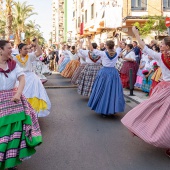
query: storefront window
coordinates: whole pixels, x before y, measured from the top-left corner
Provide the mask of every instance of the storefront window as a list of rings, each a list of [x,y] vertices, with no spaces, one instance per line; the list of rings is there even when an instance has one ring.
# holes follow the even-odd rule
[[[170,0],[163,0],[163,9],[166,10],[170,11]]]

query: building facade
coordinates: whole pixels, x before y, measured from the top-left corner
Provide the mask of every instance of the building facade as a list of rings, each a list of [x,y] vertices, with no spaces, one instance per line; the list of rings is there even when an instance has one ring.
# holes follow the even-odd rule
[[[89,35],[93,37],[94,41],[98,43],[106,41],[106,39],[113,39],[115,31],[119,30],[122,39],[127,39],[130,43],[134,37],[132,33],[131,28],[135,22],[139,22],[140,24],[145,23],[147,19],[143,19],[143,16],[166,16],[170,15],[170,0],[73,0],[72,17],[72,23],[73,27],[71,33],[71,37],[76,40],[77,38],[81,38],[89,36]]]
[[[121,30],[122,39],[127,39],[132,40],[134,37],[131,27],[136,22],[140,22],[138,23],[143,24],[145,23],[147,19],[144,19],[144,16],[170,16],[170,0],[124,0],[123,3],[123,13],[122,22],[123,22]],[[150,35],[150,38],[149,37],[146,39],[146,43],[149,43],[150,39],[156,37],[156,32],[152,31],[154,32]]]
[[[59,44],[59,43],[64,41],[64,26],[65,28],[64,21],[64,0],[52,0],[52,25],[51,40],[51,44],[54,45]]]
[[[57,9],[58,3],[57,5],[58,1],[54,0],[52,2],[52,27],[51,38],[51,42],[52,44],[56,43],[57,39],[57,35],[58,23],[57,25],[58,22],[57,18],[58,20],[57,13]]]

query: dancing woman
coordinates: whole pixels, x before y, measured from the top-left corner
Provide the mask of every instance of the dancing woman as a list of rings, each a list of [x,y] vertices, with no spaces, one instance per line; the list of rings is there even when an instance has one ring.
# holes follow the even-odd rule
[[[38,117],[44,117],[48,115],[50,113],[51,103],[46,92],[46,91],[37,75],[33,72],[32,71],[32,62],[33,62],[37,59],[35,58],[40,56],[42,52],[41,49],[38,44],[37,40],[35,40],[35,43],[37,50],[35,53],[28,53],[28,50],[27,45],[22,43],[18,46],[20,54],[14,57],[14,59],[23,70],[25,74],[26,84],[23,93],[29,102],[36,112]]]
[[[83,50],[82,47],[83,42],[80,42],[80,47],[79,51],[80,55],[84,58],[87,64],[85,65],[83,70],[81,72],[77,80],[78,88],[78,94],[89,97],[91,93],[92,87],[98,71],[100,70],[101,66],[101,57],[96,55],[89,50]],[[92,43],[93,48],[95,49],[97,48],[97,44],[96,43]]]
[[[118,71],[115,67],[116,63],[117,60],[121,50],[119,46],[116,50],[115,52],[114,47],[114,42],[110,40],[106,42],[106,45],[107,51],[100,51],[96,49],[93,48],[90,41],[90,37],[89,42],[91,50],[92,50],[95,55],[101,56],[101,59],[103,67],[101,68],[97,74],[92,90],[89,101],[88,102],[88,106],[97,113],[102,115],[104,116],[114,114],[120,112],[124,112],[125,107],[125,103],[122,86]]]
[[[140,104],[125,115],[125,117],[121,120],[124,125],[133,133],[137,136],[142,139],[146,142],[157,147],[163,148],[167,149],[166,153],[170,158],[170,101],[170,37],[166,37],[162,42],[161,51],[163,51],[163,53],[159,53],[149,49],[141,39],[138,31],[134,26],[132,29],[140,46],[143,50],[144,53],[146,53],[158,62],[162,71],[162,77],[163,81],[158,84],[153,90],[151,95],[149,99]]]
[[[22,70],[14,60],[8,59],[12,52],[10,42],[4,40],[0,40],[0,99],[0,156],[0,169],[3,170],[8,168],[10,170],[15,170],[17,165],[21,163],[25,158],[29,157],[35,153],[35,146],[39,145],[42,141],[42,137],[37,118],[36,113],[27,101],[27,99],[21,94],[24,88],[25,82],[24,73]],[[14,88],[17,80],[19,81],[18,89]]]
[[[77,47],[73,46],[70,48],[72,49],[70,55],[70,59],[71,61],[67,64],[65,68],[62,72],[61,75],[66,78],[71,78],[75,70],[79,67],[80,63],[78,60],[79,59],[76,48]]]

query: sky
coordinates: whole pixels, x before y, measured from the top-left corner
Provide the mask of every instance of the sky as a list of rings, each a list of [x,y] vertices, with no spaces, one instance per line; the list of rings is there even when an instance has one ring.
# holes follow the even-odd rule
[[[28,5],[33,5],[35,10],[33,11],[38,13],[38,15],[35,15],[31,17],[30,16],[30,20],[35,20],[37,24],[39,24],[41,27],[40,31],[44,33],[43,34],[44,38],[48,41],[50,38],[50,34],[52,27],[52,18],[51,20],[52,14],[52,10],[51,3],[52,5],[52,0],[14,0],[17,1],[22,2],[26,1]]]

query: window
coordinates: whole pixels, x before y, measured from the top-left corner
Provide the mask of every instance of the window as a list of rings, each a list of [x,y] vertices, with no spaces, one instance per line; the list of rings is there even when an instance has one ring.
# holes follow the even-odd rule
[[[87,23],[87,9],[85,12],[85,23]]]
[[[146,10],[147,8],[147,0],[131,0],[131,9],[134,10]]]
[[[95,18],[94,17],[94,4],[92,4],[91,7],[91,19]]]
[[[166,10],[170,10],[170,0],[163,0],[163,9]]]

